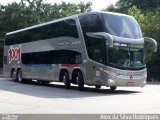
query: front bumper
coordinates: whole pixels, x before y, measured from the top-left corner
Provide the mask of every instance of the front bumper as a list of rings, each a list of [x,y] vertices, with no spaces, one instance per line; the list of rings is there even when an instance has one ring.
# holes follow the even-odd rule
[[[117,80],[116,78],[116,80],[110,79],[109,78],[106,86],[126,86],[139,87],[144,87],[146,84],[146,79],[136,80],[127,80],[121,79]]]
[[[147,74],[146,69],[139,71],[133,71],[117,70],[117,69],[113,71],[108,74],[108,77],[107,86],[131,86],[140,87],[144,87],[146,84]]]

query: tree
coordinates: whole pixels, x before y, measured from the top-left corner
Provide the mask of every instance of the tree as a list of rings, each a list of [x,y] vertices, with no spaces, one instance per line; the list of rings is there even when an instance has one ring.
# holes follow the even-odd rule
[[[157,11],[160,7],[160,0],[119,0],[116,4],[115,6],[111,5],[105,9],[103,10],[110,11],[124,13],[128,14],[126,13],[128,13],[128,9],[134,6],[138,6],[136,7],[143,13],[145,13],[149,11],[151,12],[152,11]]]

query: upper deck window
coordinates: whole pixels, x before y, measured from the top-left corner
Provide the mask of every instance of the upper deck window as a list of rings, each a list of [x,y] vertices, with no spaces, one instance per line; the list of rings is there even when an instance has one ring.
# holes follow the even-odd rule
[[[90,37],[85,34],[88,32],[104,32],[102,25],[102,22],[99,14],[88,14],[84,15],[80,15],[79,18],[83,34],[84,38],[87,51],[88,55],[89,58],[93,60],[98,62],[103,63],[105,62],[105,40],[103,39],[96,38]]]
[[[116,14],[115,15],[113,14],[107,14],[103,13],[101,14],[102,18],[103,22],[104,22],[104,26],[107,32],[112,35],[120,37],[128,38],[139,39],[137,38],[142,38],[142,36],[140,28],[138,24],[134,18],[129,16],[120,15]]]
[[[62,21],[49,24],[38,27],[31,29],[26,30],[12,34],[6,36],[5,44],[8,45],[18,44],[23,43],[32,42],[42,40],[54,38],[61,37],[71,37],[78,38],[78,33],[76,23],[77,22],[73,19],[67,19],[69,20],[64,20]]]

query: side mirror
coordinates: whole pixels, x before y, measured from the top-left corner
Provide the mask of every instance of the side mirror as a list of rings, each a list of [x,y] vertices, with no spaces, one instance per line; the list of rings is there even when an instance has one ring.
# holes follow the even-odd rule
[[[157,52],[157,44],[156,40],[153,39],[148,37],[144,37],[144,41],[146,41],[146,42],[151,44],[152,46],[153,52]]]
[[[104,39],[106,39],[107,42],[106,43],[109,47],[113,47],[113,39],[112,35],[109,34],[105,32],[87,32],[86,35],[90,37]]]

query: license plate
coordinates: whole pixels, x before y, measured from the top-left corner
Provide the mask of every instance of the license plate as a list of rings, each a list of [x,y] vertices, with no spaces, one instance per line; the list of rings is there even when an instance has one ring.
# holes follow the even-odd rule
[[[134,82],[127,82],[127,85],[130,86],[134,86]]]

